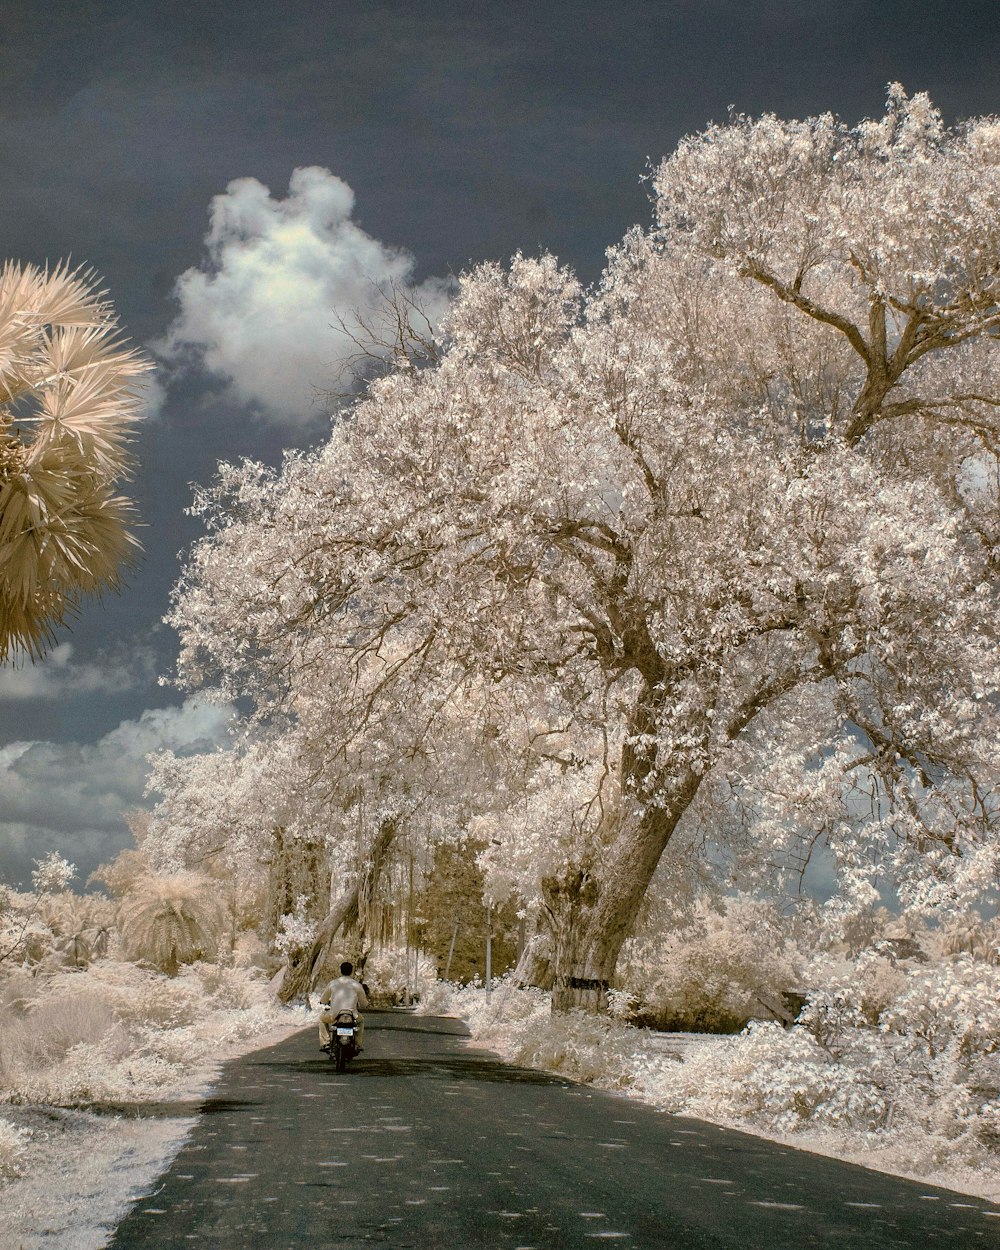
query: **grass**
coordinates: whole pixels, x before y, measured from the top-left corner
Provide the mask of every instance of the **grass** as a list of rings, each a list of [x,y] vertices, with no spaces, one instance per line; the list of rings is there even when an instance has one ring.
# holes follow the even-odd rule
[[[294,1018],[294,1013],[276,1003],[262,974],[251,969],[195,964],[173,977],[149,969],[107,958],[80,972],[60,972],[45,977],[13,976],[0,989],[0,1102],[75,1107],[109,1103],[158,1101],[183,1095],[192,1066],[214,1058],[228,1043],[250,1039]]]

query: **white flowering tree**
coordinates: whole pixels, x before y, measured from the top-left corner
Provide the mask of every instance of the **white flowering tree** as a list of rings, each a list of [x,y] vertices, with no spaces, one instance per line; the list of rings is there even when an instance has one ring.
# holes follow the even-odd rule
[[[399,705],[376,697],[385,674],[382,665],[368,665],[366,671],[338,670],[336,653],[322,659],[317,652],[297,674],[284,698],[260,693],[256,714],[236,728],[232,750],[180,758],[168,751],[153,757],[148,793],[159,796],[141,846],[150,863],[160,871],[211,870],[235,882],[238,891],[263,893],[262,935],[272,944],[280,933],[290,964],[282,990],[288,998],[306,992],[322,975],[339,941],[362,958],[385,925],[387,909],[398,908],[399,865],[414,855],[420,860],[427,837],[444,828],[445,836],[463,828],[471,797],[483,790],[481,753],[469,749],[467,716],[459,716],[453,699],[446,715],[434,684],[411,690]],[[414,750],[414,739],[424,734],[423,749]]]
[[[370,851],[367,839],[359,836],[349,807],[360,800],[356,784],[345,801],[330,775],[312,775],[299,733],[288,730],[280,736],[264,736],[250,742],[235,741],[231,749],[180,758],[170,751],[153,756],[147,792],[157,797],[142,846],[148,860],[159,872],[206,871],[231,883],[240,911],[258,910],[257,927],[270,947],[283,932],[285,952],[299,957],[334,906],[341,928],[347,920],[358,920],[358,868]],[[299,940],[291,944],[287,939],[293,927]]]
[[[386,640],[378,654],[362,655],[348,649],[314,650],[290,657],[294,694],[284,705],[292,711],[302,779],[299,795],[306,808],[322,813],[331,872],[328,913],[317,928],[313,942],[287,974],[281,992],[288,999],[307,991],[330,963],[337,938],[351,932],[354,952],[363,959],[385,923],[386,913],[406,906],[400,894],[401,881],[425,855],[427,843],[461,835],[497,776],[495,724],[486,718],[482,684],[455,681],[455,674],[437,674],[431,666],[411,665],[412,654]]]
[[[141,403],[140,378],[150,366],[121,340],[114,313],[90,275],[61,266],[51,271],[8,263],[0,269],[0,662],[18,654],[37,657],[52,640],[54,627],[76,611],[82,598],[118,586],[121,566],[137,553],[138,544],[129,527],[135,520],[132,503],[117,491],[130,466],[129,446]]]
[[[210,525],[178,589],[173,618],[182,635],[181,674],[190,684],[208,678],[272,711],[338,693],[338,731],[328,717],[306,736],[332,757],[360,734],[392,769],[419,758],[435,765],[408,782],[430,801],[447,769],[435,755],[434,729],[472,697],[471,742],[530,744],[529,789],[493,801],[531,818],[496,822],[495,872],[543,897],[553,936],[558,1005],[601,1002],[650,881],[673,837],[710,802],[741,808],[764,858],[807,856],[809,840],[824,837],[836,857],[847,907],[870,905],[887,878],[916,909],[996,882],[992,781],[998,730],[989,693],[997,687],[996,577],[1000,290],[1000,124],[988,119],[948,131],[927,100],[891,89],[885,118],[850,129],[828,116],[797,122],[737,119],[685,141],[655,174],[657,225],[613,248],[602,283],[589,293],[551,257],[478,267],[464,278],[435,364],[379,379],[318,452],[290,457],[279,475],[251,465],[228,469],[200,502]]]

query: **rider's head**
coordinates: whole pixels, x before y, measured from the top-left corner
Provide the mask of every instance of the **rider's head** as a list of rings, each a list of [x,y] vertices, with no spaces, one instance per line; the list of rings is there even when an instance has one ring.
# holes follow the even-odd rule
[[[351,975],[353,971],[353,964],[349,961],[343,961],[340,966],[340,971],[342,975],[347,976]]]

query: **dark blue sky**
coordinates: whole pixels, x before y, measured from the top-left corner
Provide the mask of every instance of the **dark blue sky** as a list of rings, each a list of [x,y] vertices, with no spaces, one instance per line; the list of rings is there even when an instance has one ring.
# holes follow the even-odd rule
[[[324,166],[349,184],[356,194],[355,222],[377,240],[412,252],[418,278],[457,272],[472,262],[546,248],[593,280],[606,247],[649,213],[642,174],[684,134],[736,110],[797,116],[830,110],[851,121],[880,112],[887,81],[929,92],[948,120],[1000,110],[1000,20],[995,0],[823,3],[796,0],[641,3],[634,0],[378,3],[218,0],[164,3],[8,0],[0,13],[0,170],[0,235],[4,256],[41,262],[71,256],[100,270],[130,332],[142,344],[161,336],[178,311],[171,293],[180,273],[204,262],[209,203],[234,178],[255,177],[283,197],[295,167]],[[203,374],[172,381],[161,413],[142,433],[135,490],[145,521],[146,559],[121,597],[87,607],[49,672],[0,681],[0,877],[19,879],[31,855],[78,840],[85,867],[125,838],[114,808],[138,797],[142,769],[134,760],[116,776],[102,774],[124,743],[211,741],[219,726],[204,714],[140,719],[144,711],[177,707],[181,697],[153,680],[172,663],[173,636],[158,624],[178,569],[177,552],[198,533],[184,513],[192,481],[207,481],[219,457],[279,458],[281,447],[319,439],[323,415],[310,427],[262,423]],[[4,743],[37,744],[2,755]]]

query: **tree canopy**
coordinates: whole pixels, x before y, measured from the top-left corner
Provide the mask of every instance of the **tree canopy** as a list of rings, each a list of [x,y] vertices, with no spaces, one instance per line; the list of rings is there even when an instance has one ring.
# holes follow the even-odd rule
[[[601,997],[663,853],[702,827],[740,824],[758,863],[800,867],[821,840],[837,863],[840,913],[873,905],[889,885],[905,908],[964,901],[996,883],[997,603],[1000,232],[1000,122],[986,118],[948,130],[928,100],[891,87],[885,118],[850,128],[828,115],[799,122],[738,117],[686,140],[653,174],[656,222],[610,250],[604,277],[589,291],[550,255],[479,266],[464,275],[437,351],[424,369],[406,359],[335,423],[329,442],[271,472],[256,464],[223,467],[217,484],[198,498],[210,532],[193,550],[170,617],[181,633],[180,677],[253,699],[259,719],[296,725],[317,768],[348,760],[362,782],[378,775],[427,808],[486,833],[487,886],[517,893],[548,935],[561,1003]]]

